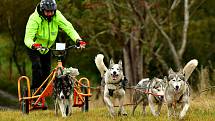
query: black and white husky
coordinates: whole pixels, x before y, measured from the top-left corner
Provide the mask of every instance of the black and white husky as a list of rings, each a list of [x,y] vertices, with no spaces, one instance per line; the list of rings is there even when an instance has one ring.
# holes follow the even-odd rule
[[[135,110],[138,105],[142,102],[143,102],[143,114],[147,113],[146,112],[146,106],[149,105],[151,112],[154,116],[158,116],[160,113],[161,108],[164,101],[164,91],[166,86],[166,82],[162,79],[154,77],[153,79],[145,78],[138,82],[138,83],[135,87],[135,91],[134,91],[132,99],[133,99],[133,104],[132,115],[134,115]],[[156,104],[158,107],[156,112],[155,108]]]
[[[164,96],[168,107],[168,117],[171,117],[172,115],[176,116],[180,116],[177,118],[181,119],[185,116],[190,104],[190,88],[188,82],[189,77],[197,66],[198,65],[198,61],[195,59],[193,59],[186,64],[184,68],[177,72],[175,72],[171,69],[169,70],[168,75],[167,82],[167,86],[165,90]],[[177,108],[181,108],[180,111],[181,112],[175,112],[179,109]]]
[[[95,63],[97,67],[100,72],[102,79],[103,77],[104,83],[104,96],[103,94],[104,102],[105,102],[112,117],[116,115],[114,110],[114,106],[112,102],[111,101],[111,97],[116,98],[119,100],[119,110],[118,114],[121,115],[127,115],[127,113],[124,108],[123,106],[125,94],[125,89],[123,88],[125,83],[123,82],[125,81],[123,73],[122,61],[121,60],[117,63],[119,64],[115,64],[111,58],[109,68],[106,67],[103,61],[104,57],[104,55],[102,54],[98,54],[95,58]]]
[[[79,75],[78,69],[77,69],[70,67],[71,68],[58,69],[57,72],[56,76],[56,80],[54,80],[54,90],[55,108],[55,114],[58,115],[58,109],[60,109],[62,116],[62,117],[66,117],[71,115],[72,112],[73,100],[74,82],[72,78],[78,75]]]

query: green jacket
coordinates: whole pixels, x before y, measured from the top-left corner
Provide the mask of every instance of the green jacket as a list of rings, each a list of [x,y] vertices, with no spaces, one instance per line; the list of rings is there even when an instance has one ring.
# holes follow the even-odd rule
[[[61,13],[59,10],[56,10],[56,14],[53,16],[51,21],[49,23],[43,16],[38,13],[37,8],[34,13],[30,16],[26,26],[26,28],[24,42],[27,47],[31,49],[33,44],[36,43],[42,44],[43,47],[47,47],[50,48],[54,43],[56,39],[58,33],[58,29],[60,28],[64,30],[73,41],[76,42],[77,39],[81,39],[77,32],[75,30],[70,22],[66,20],[66,19]],[[45,51],[40,51],[41,54],[45,54],[49,51],[47,50]]]

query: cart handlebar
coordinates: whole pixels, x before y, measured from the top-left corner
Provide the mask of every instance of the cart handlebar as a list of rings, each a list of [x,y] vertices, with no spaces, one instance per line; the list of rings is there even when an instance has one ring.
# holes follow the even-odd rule
[[[61,50],[62,49],[55,49],[44,47],[40,46],[42,47],[37,48],[37,50],[41,50],[44,51],[48,50],[55,51],[63,51],[68,50],[72,48],[80,48],[76,45],[72,45],[67,47],[66,48]]]
[[[66,51],[72,48],[73,48],[77,49],[75,48],[79,49],[80,47],[76,45],[71,45],[71,46],[60,48],[55,47],[57,48],[55,49],[44,47],[40,46],[42,47],[37,48],[37,50],[48,51],[46,50],[51,50],[53,55],[59,59],[57,60],[61,60],[63,58],[60,58],[66,55]]]

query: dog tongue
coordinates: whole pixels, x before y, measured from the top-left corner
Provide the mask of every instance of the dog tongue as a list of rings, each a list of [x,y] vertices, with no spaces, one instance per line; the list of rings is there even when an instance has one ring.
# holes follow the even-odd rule
[[[175,92],[178,93],[179,93],[179,89],[175,89]]]
[[[113,80],[116,80],[117,78],[117,76],[112,76]]]

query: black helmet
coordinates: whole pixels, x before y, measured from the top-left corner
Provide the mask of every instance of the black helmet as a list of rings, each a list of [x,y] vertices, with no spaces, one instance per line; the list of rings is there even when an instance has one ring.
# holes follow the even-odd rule
[[[40,7],[41,11],[46,10],[51,10],[56,11],[57,7],[57,5],[55,1],[56,0],[41,0],[40,5]]]

